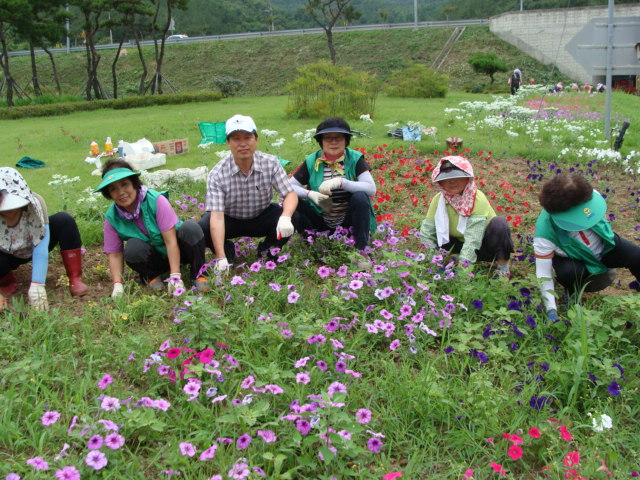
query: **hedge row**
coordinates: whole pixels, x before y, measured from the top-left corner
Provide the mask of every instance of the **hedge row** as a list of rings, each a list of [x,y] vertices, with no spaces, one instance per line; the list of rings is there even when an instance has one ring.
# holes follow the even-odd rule
[[[73,102],[64,102],[51,104],[33,105],[8,108],[0,108],[0,119],[14,119],[63,115],[81,111],[92,111],[102,109],[126,109],[162,105],[180,104],[198,102],[217,101],[222,98],[222,93],[217,92],[202,92],[178,94],[169,94],[125,97],[120,99]]]

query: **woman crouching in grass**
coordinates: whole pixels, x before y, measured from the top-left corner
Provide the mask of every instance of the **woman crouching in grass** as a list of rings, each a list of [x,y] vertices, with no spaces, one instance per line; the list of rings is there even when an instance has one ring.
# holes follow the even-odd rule
[[[129,163],[121,159],[107,161],[102,170],[102,181],[95,191],[114,202],[106,212],[104,226],[104,252],[108,254],[109,267],[114,285],[111,297],[119,297],[124,293],[122,276],[125,262],[128,266],[139,274],[141,279],[151,290],[158,291],[162,289],[162,275],[169,271],[168,290],[171,294],[180,289],[184,289],[180,271],[180,264],[190,264],[192,282],[200,293],[208,291],[207,279],[200,274],[205,261],[205,247],[202,229],[193,221],[180,222],[167,197],[167,192],[159,192],[145,187],[139,178],[140,173],[134,171]]]
[[[508,223],[504,217],[497,216],[486,197],[477,187],[474,178],[473,167],[467,159],[459,156],[449,156],[441,159],[432,174],[432,181],[440,191],[432,200],[426,217],[421,226],[420,236],[423,243],[431,247],[438,247],[458,255],[458,262],[463,268],[478,261],[495,262],[498,275],[510,278],[509,259],[514,247]]]

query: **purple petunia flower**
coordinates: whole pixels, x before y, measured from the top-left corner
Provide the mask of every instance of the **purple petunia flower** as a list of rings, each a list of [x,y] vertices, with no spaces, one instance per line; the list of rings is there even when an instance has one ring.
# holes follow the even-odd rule
[[[236,442],[236,447],[241,450],[244,450],[248,448],[252,441],[252,437],[248,434],[244,434],[238,438]]]
[[[306,435],[310,432],[311,428],[311,427],[310,423],[306,420],[302,419],[298,419],[297,421],[296,419],[296,428],[302,435]]]
[[[42,416],[41,421],[42,425],[47,426],[49,426],[57,422],[57,421],[60,417],[60,413],[56,411],[48,411]]]
[[[529,406],[535,410],[539,410],[543,409],[545,405],[551,402],[551,399],[547,397],[543,396],[539,397],[533,396],[530,399]]]
[[[196,449],[193,444],[192,444],[188,442],[181,442],[179,445],[179,449],[182,456],[185,456],[192,457],[196,454]]]
[[[613,396],[617,396],[621,394],[620,387],[620,385],[616,382],[614,381],[609,384],[608,389],[609,394]]]
[[[376,437],[373,437],[368,440],[367,445],[367,446],[371,452],[375,453],[379,452],[382,447],[385,444],[380,439]]]
[[[93,435],[89,440],[87,445],[87,449],[92,450],[97,450],[101,448],[103,443],[103,437],[100,435]]]
[[[454,352],[455,350],[455,348],[451,346],[447,346],[445,350],[445,354],[450,354]]]
[[[476,299],[471,302],[471,306],[475,309],[477,310],[481,310],[483,307],[483,302],[480,300]]]

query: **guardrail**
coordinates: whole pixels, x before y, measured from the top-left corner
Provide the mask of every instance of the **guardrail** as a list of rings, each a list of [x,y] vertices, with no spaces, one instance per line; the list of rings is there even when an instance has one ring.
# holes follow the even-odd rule
[[[467,20],[433,21],[427,21],[415,23],[411,22],[403,23],[337,26],[333,28],[333,32],[340,32],[395,29],[418,28],[455,27],[467,26],[488,25],[489,19],[467,19]],[[241,39],[312,34],[321,34],[325,31],[319,27],[270,31],[237,33],[192,37],[166,41],[166,45],[207,42]],[[95,46],[96,50],[109,50],[118,48],[118,44],[100,44]],[[8,56],[22,56],[30,54],[29,50],[10,51]],[[69,47],[69,52],[85,52],[85,46]],[[66,47],[48,49],[53,53],[67,53]],[[140,41],[142,46],[150,46],[154,44],[153,40]],[[124,42],[123,47],[128,48],[135,45],[134,41]],[[35,51],[36,55],[46,53],[41,49]]]

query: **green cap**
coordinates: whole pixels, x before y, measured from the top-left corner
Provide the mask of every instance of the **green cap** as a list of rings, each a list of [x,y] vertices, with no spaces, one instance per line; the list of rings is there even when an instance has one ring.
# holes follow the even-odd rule
[[[579,231],[589,229],[596,225],[605,215],[607,207],[606,202],[599,192],[593,189],[592,198],[588,201],[562,212],[557,212],[550,215],[555,224],[564,230],[571,231]]]
[[[107,171],[103,176],[101,184],[93,192],[98,192],[110,184],[119,180],[132,176],[136,175],[140,175],[140,172],[135,172],[127,168],[118,168]]]

